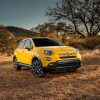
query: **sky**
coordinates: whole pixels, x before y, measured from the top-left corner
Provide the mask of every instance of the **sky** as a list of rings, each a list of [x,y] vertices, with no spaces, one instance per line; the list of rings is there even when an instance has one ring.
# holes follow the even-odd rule
[[[13,26],[20,27],[24,28],[29,29],[38,25],[39,24],[41,24],[48,21],[48,17],[45,14],[46,11],[48,7],[53,7],[55,3],[58,0],[0,0],[0,25]]]

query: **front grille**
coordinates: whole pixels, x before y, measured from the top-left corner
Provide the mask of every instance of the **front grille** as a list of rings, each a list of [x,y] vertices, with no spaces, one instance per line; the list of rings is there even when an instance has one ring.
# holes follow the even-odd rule
[[[62,53],[58,54],[60,59],[72,58],[76,58],[76,54],[77,56],[76,52],[65,52],[67,53]]]

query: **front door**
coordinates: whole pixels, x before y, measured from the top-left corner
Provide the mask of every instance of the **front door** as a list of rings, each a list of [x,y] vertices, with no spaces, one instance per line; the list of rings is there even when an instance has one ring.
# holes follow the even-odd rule
[[[32,53],[33,48],[32,43],[30,39],[27,39],[24,46],[28,46],[30,49],[31,50],[27,49],[24,49],[23,51],[23,55],[22,53],[23,57],[23,63],[25,64],[29,64],[30,65],[31,64],[31,60],[33,55],[33,51]]]

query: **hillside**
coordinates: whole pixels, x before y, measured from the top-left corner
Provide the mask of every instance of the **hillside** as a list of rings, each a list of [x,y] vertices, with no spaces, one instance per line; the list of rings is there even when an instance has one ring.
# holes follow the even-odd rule
[[[5,27],[0,27],[4,29],[5,29],[14,35],[16,38],[28,36],[29,37],[33,36],[37,36],[40,35],[35,32],[33,32],[29,30],[22,28],[11,26],[3,26]]]
[[[12,54],[15,49],[17,45],[23,38],[28,37],[35,37],[39,36],[39,34],[35,32],[32,32],[32,31],[17,27],[11,26],[0,26],[0,53],[5,54],[5,53],[9,55],[10,54]]]
[[[14,35],[10,32],[4,28],[0,28],[0,52],[3,53],[7,53],[5,52],[10,53],[13,51],[17,44],[17,41]]]

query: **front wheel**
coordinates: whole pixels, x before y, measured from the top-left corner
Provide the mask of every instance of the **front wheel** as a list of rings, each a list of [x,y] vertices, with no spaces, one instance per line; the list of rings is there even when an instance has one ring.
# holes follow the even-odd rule
[[[34,60],[32,63],[32,72],[34,76],[40,78],[40,77],[44,77],[44,73],[41,62],[38,60]]]

